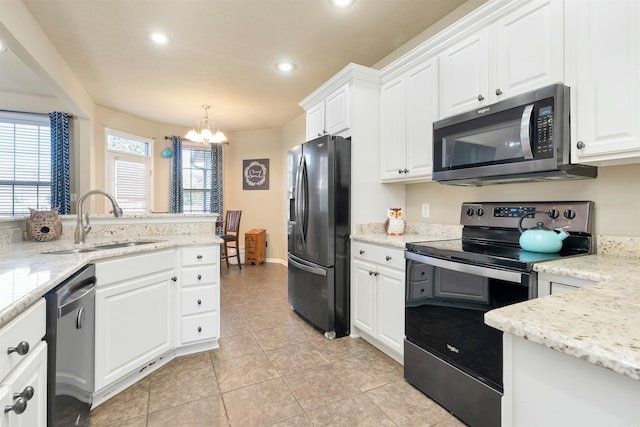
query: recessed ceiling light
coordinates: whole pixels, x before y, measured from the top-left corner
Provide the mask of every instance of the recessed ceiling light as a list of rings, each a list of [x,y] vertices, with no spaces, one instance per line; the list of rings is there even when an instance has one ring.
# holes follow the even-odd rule
[[[329,0],[329,3],[333,6],[337,8],[345,8],[349,7],[355,3],[355,0]]]
[[[168,44],[169,40],[167,36],[164,34],[159,32],[155,32],[150,34],[150,39],[155,43],[159,45],[164,45]]]
[[[276,69],[282,72],[286,73],[291,72],[295,70],[296,66],[295,64],[289,61],[280,61],[275,64]]]

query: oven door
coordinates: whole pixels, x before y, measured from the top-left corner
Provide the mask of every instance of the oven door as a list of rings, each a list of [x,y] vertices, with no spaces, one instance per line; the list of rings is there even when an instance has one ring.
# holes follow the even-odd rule
[[[501,424],[501,401],[503,389],[502,374],[502,332],[484,324],[484,313],[492,309],[526,300],[535,296],[535,273],[517,272],[484,267],[405,252],[407,260],[406,287],[404,376],[406,380],[466,423],[478,427],[495,427]]]
[[[531,273],[508,271],[471,265],[419,255],[407,252],[405,333],[408,341],[446,361],[491,387],[502,392],[502,333],[484,324],[484,313],[490,310],[529,299],[535,291],[535,283],[531,283]]]

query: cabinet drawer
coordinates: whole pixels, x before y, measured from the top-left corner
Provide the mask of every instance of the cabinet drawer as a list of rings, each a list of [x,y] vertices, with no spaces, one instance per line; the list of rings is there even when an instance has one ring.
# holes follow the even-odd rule
[[[404,270],[405,266],[404,250],[400,249],[363,243],[359,242],[354,242],[352,246],[352,253],[354,257],[385,266],[402,270]]]
[[[210,312],[204,314],[186,317],[183,318],[181,328],[182,343],[186,343],[196,341],[215,338],[218,334],[218,326],[216,323],[216,312]]]
[[[191,265],[214,264],[218,262],[218,253],[214,246],[202,246],[198,247],[182,248],[182,265],[185,266]]]
[[[181,290],[181,315],[188,315],[207,312],[215,310],[217,306],[217,287],[215,286],[195,287]]]
[[[217,278],[216,269],[209,266],[200,266],[198,267],[186,267],[182,269],[181,276],[181,285],[184,286],[202,285],[209,284],[217,284]]]
[[[149,253],[145,254],[128,256],[105,261],[96,262],[96,269],[97,287],[101,287],[109,284],[132,280],[138,277],[146,276],[168,270],[173,270],[175,263],[175,250],[168,250],[166,251]],[[167,278],[172,274],[168,273]]]
[[[0,379],[6,377],[20,362],[24,360],[41,341],[46,332],[46,309],[45,300],[41,299],[40,301],[23,313],[0,330]],[[21,357],[17,352],[7,353],[10,347],[16,348],[21,341],[26,341],[29,345],[29,352]]]

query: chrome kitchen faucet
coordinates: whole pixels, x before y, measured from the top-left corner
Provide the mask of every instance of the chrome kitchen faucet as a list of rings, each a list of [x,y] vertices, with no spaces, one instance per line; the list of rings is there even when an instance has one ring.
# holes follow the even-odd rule
[[[91,228],[89,217],[89,213],[85,214],[86,220],[86,226],[83,222],[82,206],[85,199],[89,196],[95,194],[102,194],[110,200],[112,204],[114,217],[118,217],[122,216],[123,212],[114,197],[110,194],[101,190],[90,190],[79,197],[77,204],[77,221],[74,236],[74,243],[85,243],[86,235],[90,232]]]

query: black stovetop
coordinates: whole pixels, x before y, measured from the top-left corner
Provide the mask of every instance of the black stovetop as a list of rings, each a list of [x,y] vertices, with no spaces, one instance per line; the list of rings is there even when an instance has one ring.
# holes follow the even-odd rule
[[[499,202],[477,203],[463,203],[461,211],[462,238],[445,240],[407,243],[406,247],[407,251],[422,255],[469,264],[509,270],[528,272],[533,271],[533,264],[565,257],[591,254],[594,243],[592,239],[592,220],[593,202]],[[550,228],[563,228],[571,234],[563,242],[562,249],[557,253],[540,253],[525,251],[518,244],[520,233],[517,227],[520,215],[528,211],[540,211],[534,219],[523,221],[529,226],[538,221],[542,221]],[[574,212],[574,217],[569,218],[564,215],[568,208]],[[554,218],[546,213],[555,209],[559,215]]]

